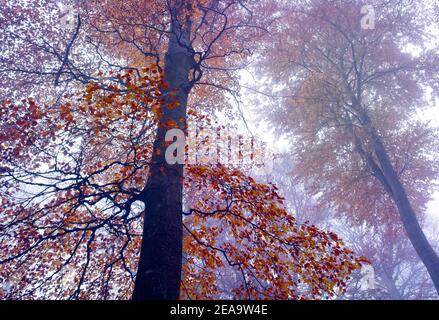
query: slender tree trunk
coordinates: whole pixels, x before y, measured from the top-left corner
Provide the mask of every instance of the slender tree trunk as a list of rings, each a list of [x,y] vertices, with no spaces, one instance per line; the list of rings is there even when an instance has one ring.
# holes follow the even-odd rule
[[[165,161],[165,136],[167,131],[172,128],[177,128],[186,131],[186,109],[188,96],[190,89],[188,77],[193,64],[193,57],[190,51],[190,22],[188,18],[184,27],[173,18],[168,49],[165,59],[165,82],[169,85],[169,89],[162,93],[165,101],[160,118],[153,148],[149,177],[141,199],[145,204],[145,212],[143,236],[140,257],[133,295],[133,300],[158,299],[178,299],[180,290],[182,259],[182,211],[183,165],[178,163],[171,165]],[[173,95],[180,105],[172,108],[168,107]],[[173,17],[177,16],[178,12],[174,12]]]
[[[383,282],[386,288],[389,295],[388,299],[393,300],[402,300],[404,299],[399,290],[396,286],[396,284],[391,274],[383,267],[379,275]]]
[[[381,170],[390,189],[393,200],[397,207],[402,222],[408,236],[415,250],[426,267],[431,278],[439,295],[439,258],[428,241],[418,221],[415,213],[410,203],[405,190],[391,163],[390,159],[380,138],[377,133],[372,132],[373,142],[373,146],[374,152],[379,162]]]

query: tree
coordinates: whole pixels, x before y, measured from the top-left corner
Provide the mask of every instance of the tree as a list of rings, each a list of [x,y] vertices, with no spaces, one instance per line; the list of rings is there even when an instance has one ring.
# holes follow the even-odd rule
[[[355,214],[353,221],[369,220],[378,223],[397,219],[389,207],[391,203],[395,206],[408,237],[439,292],[439,259],[424,235],[417,218],[422,212],[431,192],[430,183],[437,175],[437,164],[432,161],[437,155],[437,132],[415,116],[429,103],[425,98],[429,87],[433,98],[437,95],[438,55],[437,47],[431,45],[426,27],[434,21],[427,5],[404,1],[391,2],[377,1],[372,4],[376,14],[373,28],[362,26],[362,7],[359,1],[323,1],[317,0],[294,5],[286,4],[284,19],[288,21],[288,29],[282,28],[285,22],[280,22],[277,28],[278,41],[266,43],[266,50],[275,53],[260,64],[272,75],[272,80],[284,86],[278,91],[268,95],[280,97],[282,101],[280,108],[274,108],[269,119],[279,127],[282,132],[288,132],[294,139],[294,153],[298,160],[295,176],[306,181],[311,191],[321,195],[320,202],[335,208],[337,212],[347,215]]]
[[[288,212],[294,212],[296,221],[315,224],[320,228],[334,231],[345,240],[347,245],[357,253],[367,257],[370,263],[367,267],[353,272],[346,288],[346,292],[337,296],[337,299],[364,299],[408,299],[437,299],[436,291],[427,271],[417,256],[410,242],[405,235],[402,225],[393,220],[397,214],[396,209],[390,204],[385,209],[379,201],[373,211],[388,212],[389,222],[382,219],[378,221],[369,219],[360,223],[353,221],[352,217],[341,216],[341,214],[319,202],[317,197],[308,192],[303,184],[292,178],[294,171],[294,164],[289,153],[278,155],[271,174],[263,179],[273,182],[285,196],[284,202]],[[430,233],[429,237],[436,249],[438,243],[434,234]],[[423,227],[428,226],[425,216],[419,216]]]
[[[366,287],[365,282],[366,275],[353,275],[352,278],[356,280],[349,283],[346,294],[346,299],[363,299],[367,298],[378,299],[410,300],[427,299],[437,299],[437,293],[424,266],[415,253],[413,247],[403,232],[402,226],[389,223],[379,226],[374,226],[369,224],[359,225],[349,225],[347,222],[348,227],[338,226],[333,225],[332,229],[337,230],[356,251],[367,256],[373,268],[369,275],[370,281],[369,288]],[[432,243],[437,245],[437,241]],[[362,287],[362,290],[357,290]]]
[[[139,199],[145,202],[148,214],[145,218],[144,237],[134,295],[135,299],[154,298],[177,298],[179,294],[182,249],[182,229],[181,218],[183,166],[179,164],[170,166],[164,161],[165,134],[170,128],[186,129],[186,108],[189,94],[195,85],[211,86],[215,88],[228,89],[229,82],[233,84],[233,73],[250,52],[250,45],[263,30],[264,20],[263,10],[257,10],[262,5],[255,1],[186,1],[133,1],[122,3],[110,1],[72,2],[77,13],[71,38],[66,40],[65,50],[59,50],[65,37],[61,29],[53,34],[63,36],[60,45],[53,45],[44,39],[48,36],[43,27],[53,22],[44,13],[46,3],[54,4],[49,1],[39,1],[40,13],[31,8],[10,4],[4,10],[5,16],[19,12],[33,20],[36,16],[43,21],[41,29],[42,41],[36,41],[29,33],[29,28],[15,28],[15,23],[20,24],[19,20],[8,24],[7,18],[4,37],[10,46],[17,43],[26,45],[24,51],[30,52],[36,62],[45,62],[40,65],[25,62],[16,51],[10,50],[3,60],[1,72],[35,76],[53,81],[55,85],[72,81],[86,83],[102,81],[102,76],[96,73],[96,65],[111,70],[138,70],[154,61],[157,72],[163,72],[166,85],[161,87],[162,103],[148,174],[148,184],[141,190]],[[203,74],[212,76],[210,81],[200,82]],[[110,75],[104,80],[121,84]],[[214,79],[222,80],[215,84]]]
[[[141,254],[143,233],[142,220],[147,213],[138,201],[144,202],[144,190],[148,182],[155,139],[154,133],[165,101],[161,90],[166,90],[165,75],[153,64],[136,73],[132,70],[113,75],[120,84],[109,81],[88,83],[80,94],[68,96],[69,102],[60,106],[41,105],[30,98],[20,102],[4,101],[0,107],[1,143],[3,154],[0,169],[1,197],[0,277],[4,284],[0,293],[3,298],[28,298],[32,297],[84,299],[97,298],[127,298],[131,296],[136,276],[135,270]],[[349,275],[366,260],[354,255],[334,233],[323,231],[312,225],[300,224],[285,211],[282,200],[273,185],[260,184],[236,169],[216,165],[209,167],[187,166],[185,177],[187,196],[195,203],[180,215],[188,215],[185,226],[182,298],[212,298],[220,296],[254,298],[319,298],[331,296],[343,290]],[[238,274],[240,280],[223,288],[226,274]]]

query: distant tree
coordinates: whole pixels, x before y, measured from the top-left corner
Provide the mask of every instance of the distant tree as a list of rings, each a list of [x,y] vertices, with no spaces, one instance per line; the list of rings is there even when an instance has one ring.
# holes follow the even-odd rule
[[[326,207],[318,201],[318,197],[308,192],[304,184],[296,180],[292,176],[294,172],[294,163],[288,153],[279,155],[270,174],[263,177],[268,181],[272,181],[285,196],[284,202],[287,210],[293,213],[297,221],[311,223],[316,225],[324,230],[332,230],[342,237],[355,252],[364,256],[371,262],[366,268],[353,272],[347,286],[345,293],[338,295],[337,299],[437,299],[437,293],[425,267],[419,259],[410,242],[405,235],[402,224],[392,218],[397,214],[395,207],[390,202],[386,208],[380,203],[376,203],[376,211],[389,212],[385,215],[391,217],[390,221],[369,219],[360,223],[353,222],[351,217],[341,216],[332,208]],[[434,247],[438,247],[438,239],[431,231],[429,235]],[[427,221],[423,215],[419,215],[421,226],[426,226]]]
[[[297,160],[294,176],[306,182],[310,191],[319,195],[319,201],[357,222],[372,221],[374,225],[398,219],[394,210],[387,209],[393,205],[412,244],[439,292],[439,258],[427,240],[418,221],[432,190],[432,180],[437,177],[438,134],[435,130],[419,118],[419,113],[431,104],[426,98],[429,93],[432,101],[437,98],[439,66],[438,47],[431,40],[426,28],[436,22],[427,3],[408,1],[371,1],[375,19],[373,28],[364,28],[361,22],[364,17],[361,1],[336,1],[317,0],[285,4],[284,14],[273,29],[273,37],[265,45],[263,57],[268,57],[258,65],[265,77],[265,87],[257,89],[266,95],[280,97],[281,103],[270,112],[264,107],[264,113],[280,131],[290,135],[293,142],[294,155]],[[267,85],[277,84],[278,91],[267,92]]]
[[[378,226],[373,226],[366,224],[358,226],[340,223],[336,223],[331,227],[337,230],[356,251],[367,256],[373,268],[369,274],[357,272],[352,276],[353,280],[349,284],[344,297],[348,299],[393,299],[398,300],[437,299],[437,294],[435,289],[424,266],[417,257],[412,246],[403,233],[402,226],[391,223]],[[371,280],[369,284],[364,283],[367,280]],[[435,248],[437,248],[437,240],[432,244],[436,244]]]

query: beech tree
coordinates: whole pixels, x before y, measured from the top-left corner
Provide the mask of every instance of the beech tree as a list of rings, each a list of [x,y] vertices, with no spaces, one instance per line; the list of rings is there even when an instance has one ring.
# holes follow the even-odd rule
[[[367,270],[353,274],[345,295],[345,299],[381,299],[404,300],[414,300],[437,299],[437,293],[428,273],[416,254],[410,242],[404,233],[403,227],[394,223],[389,223],[378,226],[367,224],[358,226],[345,223],[349,226],[345,228],[341,224],[337,227],[333,225],[332,229],[337,230],[356,251],[367,256],[372,267],[366,275]],[[431,236],[430,240],[433,246],[437,249],[437,237]],[[367,279],[369,283],[365,284]]]
[[[210,298],[219,294],[217,271],[227,267],[238,270],[242,285],[230,288],[232,296],[251,298],[306,298],[330,296],[343,287],[348,276],[366,259],[356,257],[335,234],[323,231],[311,225],[300,225],[284,210],[281,199],[273,186],[259,184],[238,170],[219,166],[186,168],[187,177],[182,164],[170,164],[165,161],[166,147],[165,135],[171,128],[186,131],[189,93],[212,109],[224,102],[224,92],[234,93],[236,69],[243,64],[269,21],[265,16],[269,11],[258,1],[188,1],[103,1],[73,2],[69,28],[54,27],[52,18],[57,2],[41,0],[35,8],[10,3],[1,10],[4,17],[18,15],[27,19],[2,20],[6,49],[1,61],[0,72],[9,74],[9,81],[2,92],[1,117],[1,239],[0,273],[3,280],[2,296],[11,298],[46,297],[81,299],[96,298],[177,299],[183,282],[184,297]],[[192,182],[216,201],[199,203],[187,212],[182,212],[184,181]],[[30,31],[29,24],[40,18],[38,32]],[[183,238],[186,257],[181,282]],[[26,97],[25,92],[39,92],[38,99]],[[190,218],[183,228],[182,217],[185,213]],[[41,97],[41,88],[48,89],[46,97]],[[18,80],[21,90],[13,89]]]
[[[71,102],[58,107],[38,104],[30,98],[17,104],[4,100],[0,110],[2,130],[1,143],[4,154],[1,167],[2,207],[0,276],[4,284],[1,293],[4,298],[44,297],[81,299],[100,298],[128,298],[133,288],[143,233],[142,218],[149,213],[139,205],[149,178],[154,140],[153,130],[160,118],[159,107],[164,104],[162,98],[150,98],[162,87],[164,75],[151,66],[142,77],[134,78],[133,72],[115,76],[125,85],[109,91],[95,83],[88,84],[81,95],[71,97]],[[185,183],[193,205],[184,213],[180,207],[180,215],[186,215],[184,230],[185,261],[183,271],[182,298],[212,298],[220,296],[247,298],[273,298],[280,299],[329,297],[343,291],[350,274],[366,260],[353,254],[335,233],[322,231],[313,225],[296,222],[293,216],[287,213],[274,185],[260,184],[237,169],[228,168],[218,164],[209,167],[191,166],[186,167]],[[228,275],[237,273],[240,277],[225,289],[218,285]],[[143,85],[146,81],[148,90]]]
[[[277,96],[281,101],[268,117],[283,132],[289,134],[293,140],[294,155],[298,161],[293,175],[305,182],[312,193],[319,194],[320,203],[333,208],[355,222],[372,221],[374,225],[391,221],[400,221],[409,239],[426,268],[437,290],[439,291],[439,259],[422,231],[418,219],[422,214],[432,188],[432,182],[437,176],[437,132],[418,116],[421,111],[431,105],[426,98],[429,94],[433,103],[438,91],[438,49],[431,40],[426,28],[435,23],[434,16],[427,3],[415,3],[411,1],[372,1],[371,6],[375,11],[366,16],[360,1],[323,1],[317,0],[294,4],[285,4],[283,20],[275,28],[278,41],[266,42],[265,49],[273,54],[259,65],[270,73],[272,81],[278,85],[279,91],[269,91],[266,86],[257,90],[268,96]],[[398,217],[390,206],[395,206]]]
[[[338,299],[357,300],[373,299],[384,300],[390,299],[403,300],[435,299],[438,295],[426,269],[417,256],[400,223],[395,223],[396,209],[390,202],[384,210],[382,202],[377,202],[374,211],[385,211],[390,220],[386,221],[383,217],[379,220],[362,220],[360,224],[349,216],[342,216],[335,208],[331,208],[318,201],[318,197],[307,190],[301,182],[291,177],[294,172],[294,164],[289,153],[278,155],[272,172],[264,180],[272,181],[284,195],[284,202],[288,211],[295,212],[296,221],[315,224],[320,228],[332,230],[344,239],[349,247],[359,254],[366,256],[371,264],[366,267],[355,271],[347,283],[346,292],[337,296]],[[437,248],[438,242],[434,233],[434,229],[424,215],[417,215],[422,226],[430,230],[428,236],[434,248]]]
[[[178,108],[163,108],[155,137],[147,187],[142,194],[149,213],[145,221],[143,243],[134,298],[178,298],[181,269],[182,230],[181,219],[183,167],[179,164],[170,167],[164,160],[165,134],[171,128],[186,129],[186,108],[189,93],[205,72],[211,70],[223,72],[221,87],[226,87],[231,78],[227,73],[230,68],[236,68],[237,63],[250,52],[247,41],[253,35],[252,30],[259,26],[253,23],[257,18],[253,11],[258,6],[255,2],[229,1],[132,1],[125,3],[110,1],[95,1],[84,3],[74,1],[70,3],[77,12],[71,38],[66,41],[65,50],[59,50],[44,37],[62,34],[62,30],[51,34],[42,33],[43,41],[36,41],[25,27],[17,37],[15,28],[10,28],[7,39],[19,39],[18,43],[26,44],[36,61],[41,60],[48,63],[48,68],[25,62],[6,59],[4,71],[50,77],[56,86],[64,81],[76,80],[84,84],[101,77],[92,70],[97,64],[119,69],[142,67],[152,62],[165,71],[163,79],[167,87],[161,90],[165,106],[176,104]],[[31,23],[36,16],[44,18],[45,6],[52,1],[41,1],[39,9],[44,13],[35,13],[33,8],[23,8],[13,5],[5,10],[7,16],[21,10],[30,16]],[[83,43],[76,56],[72,52],[75,45],[82,37]],[[91,62],[84,66],[82,60],[90,54],[91,49],[94,55]],[[120,55],[107,57],[110,50]],[[216,86],[209,81],[203,85]],[[49,26],[50,20],[43,24]],[[17,53],[11,52],[13,58]]]

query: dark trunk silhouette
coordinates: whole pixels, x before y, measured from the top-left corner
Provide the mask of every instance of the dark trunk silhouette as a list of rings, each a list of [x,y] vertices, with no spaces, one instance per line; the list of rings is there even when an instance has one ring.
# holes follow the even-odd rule
[[[387,192],[389,193],[398,209],[400,217],[409,239],[420,258],[426,267],[431,278],[439,295],[439,258],[428,241],[418,221],[415,213],[411,205],[404,188],[398,176],[395,171],[388,155],[379,135],[374,131],[372,132],[373,144],[373,150],[379,163],[383,178]]]
[[[183,26],[174,18],[179,15],[174,11],[168,50],[165,57],[165,81],[170,87],[162,93],[165,102],[158,125],[153,151],[148,181],[140,199],[145,203],[145,212],[143,236],[140,257],[133,295],[133,300],[158,299],[178,299],[180,290],[182,251],[182,198],[183,164],[168,164],[165,160],[165,136],[168,129],[177,128],[185,131],[187,98],[190,90],[189,73],[193,65],[193,58],[190,48],[190,20]],[[172,100],[170,92],[175,90],[175,98],[180,103],[178,107],[168,108],[167,106]],[[169,126],[170,120],[178,125]]]
[[[421,260],[425,266],[432,280],[436,290],[439,295],[439,258],[428,241],[418,221],[416,214],[411,205],[404,187],[392,164],[389,156],[382,140],[378,132],[373,126],[370,118],[366,112],[359,107],[359,99],[352,97],[353,105],[357,106],[356,110],[361,116],[361,120],[371,140],[371,152],[366,152],[360,139],[354,135],[354,143],[357,151],[367,163],[367,165],[374,175],[381,183],[386,191],[392,199],[397,208],[404,228],[410,241]],[[353,133],[352,128],[350,128],[351,135]]]

